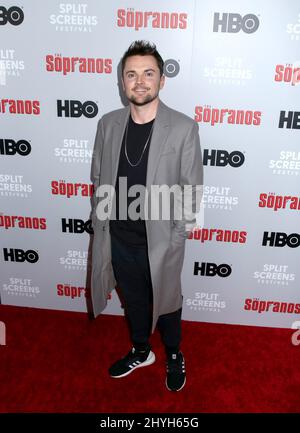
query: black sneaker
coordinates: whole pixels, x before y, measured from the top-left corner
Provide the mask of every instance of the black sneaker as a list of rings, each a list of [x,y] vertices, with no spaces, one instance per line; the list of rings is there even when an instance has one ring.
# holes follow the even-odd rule
[[[111,377],[118,378],[126,376],[132,372],[137,368],[144,367],[150,365],[155,362],[155,354],[152,352],[150,347],[143,352],[139,352],[133,347],[129,353],[124,357],[113,364],[109,369],[109,373]]]
[[[173,391],[177,391],[181,390],[184,386],[186,382],[185,363],[183,355],[181,351],[177,353],[170,354],[167,358],[167,369],[166,386],[168,390]]]

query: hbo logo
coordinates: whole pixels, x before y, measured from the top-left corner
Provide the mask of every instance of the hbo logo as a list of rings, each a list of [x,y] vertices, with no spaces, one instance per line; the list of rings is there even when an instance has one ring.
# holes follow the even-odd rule
[[[57,113],[58,117],[63,117],[63,115],[66,117],[80,117],[83,115],[88,118],[94,118],[98,113],[98,108],[97,104],[91,101],[86,101],[84,104],[77,100],[69,100],[71,101],[65,100],[66,101],[57,100]]]
[[[214,263],[209,263],[202,262],[199,266],[199,262],[195,262],[194,265],[194,275],[210,276],[214,276],[218,275],[220,277],[227,277],[231,274],[232,270],[230,266],[226,264],[223,264],[217,265]]]
[[[229,153],[225,150],[218,150],[212,149],[211,152],[207,149],[204,149],[203,156],[203,165],[220,166],[224,166],[229,165],[233,167],[240,167],[244,162],[245,158],[243,154],[239,151],[234,151]]]
[[[214,19],[213,32],[218,32],[220,28],[221,32],[233,33],[237,33],[241,30],[248,34],[253,33],[258,29],[259,25],[259,21],[257,16],[253,14],[248,14],[243,17],[239,14],[235,13],[222,13],[224,14],[214,13]]]
[[[272,232],[269,234],[268,232],[264,232],[262,244],[263,246],[280,247],[288,246],[291,248],[295,248],[300,246],[300,234],[296,233],[293,233],[289,235],[283,232]]]
[[[14,155],[17,153],[20,155],[24,156],[28,155],[31,151],[31,146],[29,142],[25,140],[21,140],[17,141],[17,142],[11,139],[0,139],[0,154],[3,155]]]
[[[9,249],[5,248],[3,249],[4,253],[4,259],[5,261],[18,262],[24,262],[26,261],[30,263],[35,263],[38,261],[39,257],[36,251],[32,250],[29,250],[25,251],[21,249]]]
[[[62,219],[62,230],[63,232],[76,233],[82,234],[82,233],[86,232],[90,234],[93,234],[92,222],[91,220],[85,221],[78,219],[70,219],[66,220],[66,218]]]
[[[13,25],[19,25],[23,22],[24,18],[24,14],[21,8],[14,6],[13,6],[8,9],[2,6],[0,6],[0,25],[4,25],[8,23],[7,22]]]

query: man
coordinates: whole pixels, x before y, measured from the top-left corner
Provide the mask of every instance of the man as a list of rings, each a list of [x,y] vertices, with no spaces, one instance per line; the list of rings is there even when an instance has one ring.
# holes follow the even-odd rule
[[[180,346],[181,338],[181,315],[182,309],[181,276],[186,239],[195,223],[195,214],[190,212],[188,217],[176,218],[171,210],[169,219],[150,218],[148,213],[144,218],[134,219],[128,214],[133,201],[127,192],[136,185],[144,186],[148,193],[153,185],[171,187],[177,184],[181,192],[186,184],[192,187],[192,204],[199,211],[199,199],[196,195],[203,183],[203,169],[197,123],[187,116],[166,106],[159,98],[159,92],[164,86],[163,61],[155,46],[145,41],[135,41],[124,54],[122,60],[122,85],[130,106],[105,114],[98,123],[92,167],[92,177],[95,193],[92,204],[92,223],[94,230],[94,238],[92,256],[92,273],[91,290],[95,317],[106,308],[108,295],[115,286],[119,286],[124,302],[125,313],[130,327],[130,334],[133,346],[127,355],[114,363],[109,370],[111,377],[118,378],[126,376],[138,368],[152,364],[156,360],[148,339],[158,325],[167,354],[166,387],[172,391],[178,391],[184,387],[186,381],[185,362]],[[109,217],[103,218],[103,203],[107,204],[110,210]],[[105,184],[115,187],[104,196],[101,189]],[[145,209],[146,194],[141,200],[139,210]],[[177,197],[170,200],[169,208],[179,202]],[[120,204],[124,215],[124,202],[126,210],[126,218],[120,217]],[[125,190],[121,183],[127,179]]]

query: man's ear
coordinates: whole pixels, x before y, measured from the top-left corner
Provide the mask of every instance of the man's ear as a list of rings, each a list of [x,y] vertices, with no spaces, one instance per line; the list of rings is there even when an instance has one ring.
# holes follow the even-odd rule
[[[125,87],[123,77],[122,75],[121,79],[122,87],[123,91],[125,91]]]
[[[160,79],[160,88],[161,90],[164,86],[165,82],[165,75],[163,74]]]

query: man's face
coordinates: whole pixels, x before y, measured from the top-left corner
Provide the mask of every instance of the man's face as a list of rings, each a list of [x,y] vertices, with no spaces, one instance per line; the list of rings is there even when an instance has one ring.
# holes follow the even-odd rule
[[[138,55],[127,57],[123,74],[122,81],[123,89],[129,101],[138,106],[142,106],[151,102],[157,98],[159,93],[159,90],[163,88],[165,80],[164,74],[161,78],[160,73],[155,57],[148,55],[142,56]]]

